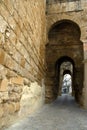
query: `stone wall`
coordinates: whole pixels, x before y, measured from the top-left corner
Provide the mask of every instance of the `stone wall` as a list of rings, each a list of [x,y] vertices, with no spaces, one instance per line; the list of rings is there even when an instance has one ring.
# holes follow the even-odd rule
[[[82,65],[84,63],[84,79],[83,83],[84,83],[83,95],[82,99],[84,103],[84,104],[86,107],[87,109],[87,87],[86,83],[87,85],[86,66],[86,62],[85,62],[87,60],[87,48],[86,50],[87,46],[87,1],[83,0],[81,0],[81,3],[77,3],[76,1],[68,2],[59,3],[58,0],[56,3],[55,0],[52,0],[52,3],[50,0],[50,4],[48,1],[47,8],[47,12],[46,10],[47,14],[47,36],[49,32],[52,27],[57,24],[57,22],[61,21],[62,20],[71,20],[71,21],[76,23],[80,28],[81,32],[81,36],[80,39],[83,43],[84,51],[84,57],[83,61]],[[47,43],[49,43],[49,39],[47,37]],[[84,58],[85,60],[84,62]]]
[[[0,127],[5,126],[7,121],[8,123],[10,119],[11,121],[11,116],[9,118],[9,115],[13,115],[15,113],[20,116],[25,115],[34,111],[41,106],[44,102],[44,76],[45,72],[44,61],[44,55],[45,35],[45,26],[46,28],[45,21],[45,4],[44,0],[38,0],[36,3],[36,0],[27,1],[21,0],[15,1],[17,0],[1,0],[0,3]]]
[[[68,19],[66,20],[71,20],[76,23],[77,23],[81,30],[81,38],[82,42],[87,41],[86,35],[87,35],[86,29],[87,31],[87,23],[86,25],[87,18],[87,14],[86,16],[87,12],[87,1],[83,0],[81,0],[81,5],[79,9],[79,6],[75,6],[78,4],[75,2],[65,2],[60,4],[59,2],[50,4],[47,5],[47,12],[46,10],[47,14],[47,32],[49,32],[49,31],[52,26],[52,25],[61,20]]]

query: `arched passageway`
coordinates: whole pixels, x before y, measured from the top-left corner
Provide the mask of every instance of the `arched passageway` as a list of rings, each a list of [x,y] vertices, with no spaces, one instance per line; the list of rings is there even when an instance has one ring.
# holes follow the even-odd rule
[[[71,77],[72,81],[72,87],[73,87],[73,77],[74,79],[73,73],[74,75],[74,63],[72,59],[66,56],[63,57],[61,57],[56,63],[56,67],[55,65],[56,69],[56,73],[55,77],[56,81],[55,82],[57,87],[56,91],[58,89],[57,95],[61,95],[62,90],[61,92],[63,86],[63,82],[65,82],[66,78],[64,80],[64,76],[65,76],[65,78],[68,73]],[[73,88],[72,89],[72,96],[74,93],[74,88]]]
[[[83,88],[83,71],[84,67],[82,61],[83,63],[83,44],[80,40],[81,32],[79,27],[77,24],[70,20],[61,20],[53,25],[50,30],[48,34],[48,37],[49,41],[46,46],[46,63],[47,67],[46,82],[46,102],[51,102],[57,98],[61,93],[61,90],[62,82],[64,74],[70,74],[72,78],[72,95],[74,95],[77,102],[82,105],[83,101],[83,96],[82,92]]]

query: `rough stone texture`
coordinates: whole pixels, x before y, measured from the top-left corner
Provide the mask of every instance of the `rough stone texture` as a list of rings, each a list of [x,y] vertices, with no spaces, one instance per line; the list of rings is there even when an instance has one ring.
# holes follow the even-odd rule
[[[49,35],[49,42],[46,47],[46,54],[47,70],[47,74],[46,76],[51,80],[51,84],[46,84],[49,85],[49,88],[51,92],[53,96],[51,97],[54,99],[53,97],[57,97],[59,92],[58,93],[60,86],[60,78],[62,78],[58,75],[60,75],[60,71],[61,65],[64,61],[70,61],[72,63],[73,67],[72,80],[73,78],[74,84],[73,82],[73,87],[75,91],[75,96],[77,101],[79,101],[82,93],[83,85],[82,80],[83,82],[83,63],[82,65],[83,59],[83,45],[80,41],[79,36],[80,38],[80,32],[77,30],[79,30],[73,23],[69,23],[69,21],[65,20],[58,25],[56,25],[50,30]],[[67,70],[69,70],[69,66],[68,68],[65,68],[64,71]],[[52,86],[51,90],[50,87],[50,86]],[[53,80],[53,84],[52,82]]]
[[[44,61],[45,38],[46,33],[45,32],[46,28],[45,21],[45,4],[44,0],[38,0],[37,2],[34,0],[29,1],[19,0],[18,1],[14,0],[1,0],[0,3],[0,118],[0,128],[5,125],[9,122],[9,115],[11,115],[17,112],[18,112],[17,116],[27,115],[27,113],[30,113],[34,111],[42,105],[44,101],[44,76],[45,72]],[[26,111],[25,109],[26,106]]]
[[[76,2],[68,2],[68,5],[67,2],[63,3],[60,3],[62,4],[56,2],[56,5],[54,2],[50,4],[47,5],[47,30],[49,33],[49,30],[53,24],[59,21],[64,19],[71,20],[79,25],[79,26],[81,30],[81,41],[83,42],[87,41],[86,36],[87,35],[86,28],[87,27],[86,22],[87,18],[86,14],[87,12],[87,8],[86,4],[87,6],[87,1],[83,0],[81,2],[81,7],[79,10],[78,6],[74,6],[76,5]],[[76,10],[77,8],[77,12]]]
[[[68,2],[64,1],[61,3],[59,3],[59,0],[47,0],[47,8],[46,10],[45,5],[46,1],[42,0],[4,0],[0,0],[0,118],[0,127],[4,126],[10,121],[18,118],[24,116],[33,112],[43,104],[44,100],[44,96],[45,94],[47,99],[51,98],[52,100],[55,98],[52,93],[53,91],[55,96],[57,91],[54,86],[53,82],[57,83],[53,75],[54,75],[53,67],[55,62],[59,57],[61,53],[61,56],[66,54],[72,58],[76,64],[77,71],[76,74],[77,77],[75,83],[80,82],[81,93],[77,94],[75,95],[80,97],[80,101],[87,107],[87,74],[86,70],[87,50],[87,0],[81,0],[81,4],[76,1]],[[55,40],[56,35],[53,39],[48,38],[49,32],[55,24],[62,20],[70,20],[75,23],[79,26],[82,36],[78,35],[78,31],[73,30],[73,28],[66,28],[71,30],[70,34],[70,35],[66,36],[66,33],[64,33],[64,30],[59,32],[58,35],[60,35],[58,39]],[[72,48],[68,43],[68,46],[60,44],[59,51],[58,51],[56,46],[55,41],[59,42],[63,38],[63,42],[69,40],[69,44],[73,40]],[[54,46],[49,47],[49,52],[47,48],[45,50],[45,44],[47,45],[49,42],[54,44]],[[45,92],[44,76],[46,80],[46,95]],[[45,71],[51,70],[49,74],[45,74]],[[84,77],[82,72],[83,68],[84,64]],[[80,45],[81,42],[81,46],[80,46],[74,45],[75,43]],[[46,32],[47,34],[47,42],[46,39]],[[45,51],[47,52],[45,58]],[[47,19],[47,25],[45,24]],[[73,35],[71,35],[71,32],[73,32]],[[47,63],[49,64],[45,63],[47,58]],[[84,89],[83,86],[83,81],[84,83]],[[74,37],[76,39],[73,41]],[[63,35],[61,35],[62,33],[63,31]],[[66,51],[62,51],[66,49]],[[45,64],[47,65],[45,68]],[[47,28],[47,33],[46,31]],[[48,57],[47,55],[48,52]],[[81,65],[82,62],[82,67]],[[84,78],[84,82],[83,79]]]
[[[1,82],[0,88],[0,92],[4,92],[7,91],[8,87],[8,80],[7,79],[3,79]]]
[[[29,114],[33,112],[34,110],[35,112],[35,109],[39,108],[44,102],[43,98],[44,100],[44,95],[43,91],[44,93],[44,88],[43,87],[45,86],[42,87],[37,84],[37,82],[33,82],[35,83],[31,83],[29,88],[26,84],[23,88],[22,95],[22,96],[20,104],[20,108],[21,106],[19,114],[25,113],[23,114]]]
[[[51,35],[47,37],[47,47],[46,52],[48,53],[47,58],[47,70],[46,87],[46,99],[50,99],[51,100],[55,99],[53,95],[56,95],[58,94],[58,91],[54,87],[56,81],[54,76],[55,68],[53,72],[53,69],[55,65],[55,61],[62,56],[68,56],[73,57],[74,61],[75,59],[77,63],[78,68],[76,73],[78,73],[76,77],[80,76],[80,77],[76,79],[78,80],[73,82],[75,82],[79,81],[80,85],[79,84],[80,88],[82,88],[84,82],[85,82],[84,89],[79,89],[80,90],[81,90],[79,94],[80,101],[83,105],[87,104],[87,93],[86,84],[87,80],[85,74],[86,76],[86,67],[84,67],[84,69],[85,75],[82,72],[82,74],[81,73],[82,69],[78,66],[79,65],[82,63],[84,63],[83,65],[85,64],[84,59],[87,59],[86,42],[87,44],[87,23],[86,25],[87,17],[87,1],[83,0],[81,0],[81,3],[75,2],[77,1],[67,2],[61,2],[53,0],[48,0],[47,3],[47,12],[46,10],[47,16],[47,35],[51,31],[53,27],[57,25],[57,23],[63,20],[70,20],[78,25],[81,31],[81,35],[80,40],[83,44],[83,52],[82,52],[81,51],[80,45],[79,47],[74,46],[74,43],[72,46],[74,47],[71,47],[71,43],[69,48],[66,43],[64,46],[62,45],[64,42],[63,43],[60,40],[61,39],[66,41],[71,38],[72,38],[70,33],[69,32],[69,37],[65,36],[67,35],[63,32],[59,34],[58,31],[56,34],[58,35],[55,35],[55,32],[59,30],[54,31],[54,34],[52,34],[52,37],[54,37],[54,39],[51,38]],[[82,53],[84,54],[84,57],[80,59],[77,60],[76,55],[78,55],[79,59],[82,55]],[[58,48],[58,50],[56,43],[59,43],[57,42],[61,43]],[[83,78],[85,76],[85,78],[84,80],[84,78],[81,81],[81,77],[83,74]],[[48,43],[53,44],[51,47]],[[71,31],[74,33],[71,34],[76,34],[73,31],[75,30]],[[52,79],[54,80],[52,84]],[[74,36],[73,40],[75,38]],[[81,62],[81,63],[79,62],[80,60]],[[77,41],[76,38],[75,40]],[[49,61],[48,59],[49,56]],[[57,38],[58,36],[58,40]],[[77,49],[77,53],[76,51]],[[53,93],[54,90],[54,94]],[[55,92],[56,90],[56,94]],[[77,93],[76,95],[78,95]],[[63,26],[62,27],[63,29]],[[83,96],[80,96],[81,95]]]
[[[74,99],[68,95],[63,95],[60,97],[54,102],[48,105],[44,105],[43,109],[41,109],[38,113],[31,115],[33,116],[28,116],[28,117],[14,124],[8,128],[3,129],[6,130],[44,130],[44,127],[47,130],[87,130],[87,111],[80,108],[79,107],[76,103]]]

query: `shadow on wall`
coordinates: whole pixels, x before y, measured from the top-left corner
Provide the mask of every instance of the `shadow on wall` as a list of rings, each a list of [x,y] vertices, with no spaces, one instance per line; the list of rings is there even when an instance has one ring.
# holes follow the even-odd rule
[[[73,22],[74,21],[64,19],[64,20],[59,21],[55,23],[52,25],[48,34],[48,37],[49,41],[46,46],[46,58],[47,70],[46,91],[46,99],[48,102],[52,101],[57,98],[57,97],[60,93],[61,87],[59,86],[62,86],[62,82],[63,74],[62,76],[60,75],[64,73],[62,71],[67,70],[69,70],[72,74],[72,91],[74,95],[76,100],[79,104],[83,104],[83,87],[84,67],[82,63],[83,61],[83,43],[80,41],[81,31],[77,23]],[[64,70],[62,69],[61,68],[62,63],[66,64],[66,62],[70,62],[72,64],[73,68],[74,69],[70,69],[70,65],[69,67],[65,67]],[[78,87],[77,85],[78,83]]]

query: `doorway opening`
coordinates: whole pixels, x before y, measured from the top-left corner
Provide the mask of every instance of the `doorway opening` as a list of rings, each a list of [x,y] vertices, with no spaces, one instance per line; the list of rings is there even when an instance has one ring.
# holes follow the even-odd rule
[[[65,93],[68,94],[74,95],[74,90],[75,92],[74,87],[74,71],[75,67],[74,66],[74,62],[70,57],[64,56],[65,57],[61,57],[56,63],[56,67],[55,65],[56,69],[56,81],[55,79],[56,83],[55,81],[56,85],[55,84],[56,89],[54,90],[58,90],[57,95],[58,96],[60,96]]]
[[[68,94],[72,95],[72,78],[70,74],[65,74],[63,77],[62,85],[62,89],[61,93],[64,94]]]
[[[70,20],[60,20],[52,25],[49,31],[48,36],[48,42],[46,45],[46,65],[47,69],[46,74],[46,102],[51,102],[61,95],[63,83],[64,78],[66,74],[69,74],[71,77],[72,94],[75,98],[76,101],[80,104],[82,104],[83,96],[83,87],[84,75],[83,54],[83,44],[80,39],[81,33],[81,31],[78,24]]]

